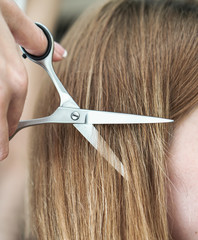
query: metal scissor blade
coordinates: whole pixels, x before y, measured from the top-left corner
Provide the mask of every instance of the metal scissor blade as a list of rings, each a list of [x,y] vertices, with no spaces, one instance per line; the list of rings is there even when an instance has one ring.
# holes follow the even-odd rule
[[[91,124],[73,124],[73,125],[88,141],[100,154],[100,155],[104,157],[108,162],[112,166],[126,179],[127,179],[127,176],[123,165],[109,146],[98,132],[96,128]]]
[[[164,123],[173,122],[173,120],[169,119],[155,117],[139,115],[130,114],[122,113],[110,112],[89,110],[87,113],[86,119],[86,123],[89,124],[134,124],[153,123]]]

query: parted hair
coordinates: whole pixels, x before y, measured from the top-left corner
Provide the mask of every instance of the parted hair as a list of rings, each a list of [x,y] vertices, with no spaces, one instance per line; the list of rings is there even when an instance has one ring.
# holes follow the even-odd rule
[[[126,181],[89,143],[71,124],[52,124],[40,126],[34,128],[30,166],[30,209],[31,233],[39,240],[99,240],[103,239],[116,240],[167,240],[172,239],[168,221],[170,214],[167,205],[167,198],[169,182],[167,163],[171,141],[175,125],[198,105],[198,43],[197,4],[169,1],[148,1],[112,0],[96,8],[92,8],[78,19],[65,36],[62,43],[68,52],[68,57],[55,66],[56,71],[63,84],[70,94],[81,108],[147,115],[175,119],[174,123],[163,124],[119,125],[96,125],[97,129],[123,164],[128,176]],[[49,115],[55,110],[59,103],[59,98],[56,90],[49,81],[38,101],[37,107],[42,115]]]

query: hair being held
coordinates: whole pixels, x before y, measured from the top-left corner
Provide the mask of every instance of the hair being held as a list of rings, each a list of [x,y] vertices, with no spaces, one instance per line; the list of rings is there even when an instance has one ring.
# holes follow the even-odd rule
[[[168,224],[167,194],[169,181],[167,167],[167,162],[169,147],[174,128],[172,124],[114,125],[97,125],[97,129],[123,164],[128,176],[128,181],[118,174],[76,130],[72,125],[60,124],[40,126],[34,131],[33,152],[30,163],[31,195],[30,203],[31,207],[32,234],[38,239],[82,239],[86,240],[101,239],[167,240],[172,239]],[[110,1],[98,9],[83,15],[73,26],[63,40],[63,45],[68,51],[67,59],[56,65],[56,71],[67,90],[81,108],[129,113],[175,119],[175,125],[198,104],[198,71],[197,67],[198,45],[197,5],[191,8],[184,3],[149,1],[120,1]],[[56,90],[50,85],[44,88],[46,94],[41,96],[39,100],[39,107],[41,115],[49,115],[58,106],[59,100]]]

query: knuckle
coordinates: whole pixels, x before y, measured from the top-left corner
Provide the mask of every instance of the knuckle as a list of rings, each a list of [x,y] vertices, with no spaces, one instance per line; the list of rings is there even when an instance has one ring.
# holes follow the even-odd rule
[[[17,97],[18,98],[23,98],[26,96],[28,83],[28,77],[26,69],[22,62],[18,61],[13,62],[15,63],[7,64],[6,64],[3,60],[1,65],[0,63],[0,105],[5,103],[5,101],[9,101],[9,99]]]
[[[10,79],[13,90],[14,93],[18,95],[18,94],[22,95],[26,95],[27,90],[28,80],[27,73],[25,68],[26,67],[22,68],[21,67],[10,71],[9,74],[9,79]]]
[[[27,89],[27,75],[23,72],[16,74],[15,83],[16,81],[17,86],[17,90],[23,93],[26,93]]]

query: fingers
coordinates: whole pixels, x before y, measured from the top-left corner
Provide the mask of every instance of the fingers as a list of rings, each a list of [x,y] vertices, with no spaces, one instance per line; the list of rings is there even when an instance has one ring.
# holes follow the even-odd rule
[[[16,4],[14,1],[6,0],[1,0],[1,5],[2,13],[6,22],[8,25],[17,43],[25,48],[27,52],[36,56],[40,56],[44,54],[46,50],[48,44],[45,35],[42,30],[31,21]],[[53,61],[59,61],[66,57],[66,51],[61,45],[56,43],[54,47],[54,52]]]
[[[4,19],[0,13],[0,20],[1,24],[0,27],[0,31],[3,37],[0,38],[0,73],[0,160],[4,159],[7,156],[8,152],[9,133],[15,130],[22,111],[23,106],[27,90],[27,75],[26,70],[20,57],[19,57],[14,39]],[[20,105],[15,103],[20,103],[21,107]]]
[[[18,123],[19,120],[22,113],[25,97],[26,93],[26,89],[19,89],[21,84],[19,84],[18,89],[14,89],[13,94],[10,93],[10,89],[5,89],[1,88],[0,99],[0,160],[2,160],[7,157],[8,154],[9,138],[15,131],[17,127]],[[13,98],[10,100],[11,96]],[[16,86],[18,83],[15,83]]]
[[[0,77],[0,161],[7,157],[8,154],[9,138],[15,131],[17,127],[23,108],[27,91],[27,74],[25,68],[22,63],[15,68],[12,64],[7,66],[8,67],[3,66],[4,72],[0,66],[0,71],[2,74]],[[20,61],[20,57],[18,60]]]
[[[54,50],[53,61],[59,61],[63,59],[64,58],[66,58],[67,54],[67,52],[61,45],[56,42],[54,42]]]
[[[22,11],[16,4],[14,1],[7,0],[3,0],[1,3],[1,10],[4,18],[17,43],[22,46],[31,54],[39,56],[45,53],[47,45],[47,40],[44,34],[41,29],[36,26]]]
[[[7,116],[8,126],[9,136],[13,135],[14,131],[15,132],[18,125],[19,120],[21,116],[23,109],[26,96],[28,83],[27,78],[27,74],[25,69],[23,69],[23,71],[15,73],[15,77],[13,78],[12,79],[14,83],[12,83],[11,89],[13,89],[7,112]]]
[[[47,46],[47,40],[43,31],[32,22],[18,7],[13,0],[0,0],[0,30],[1,34],[0,43],[0,111],[0,160],[4,159],[7,156],[8,152],[9,135],[13,134],[17,127],[23,108],[27,91],[27,75],[26,70],[20,56],[18,54],[15,41],[26,49],[29,53],[37,56],[41,56],[45,53]],[[55,47],[53,59],[55,61],[59,61],[64,57],[66,57],[66,50],[59,44],[55,43],[54,47]]]

